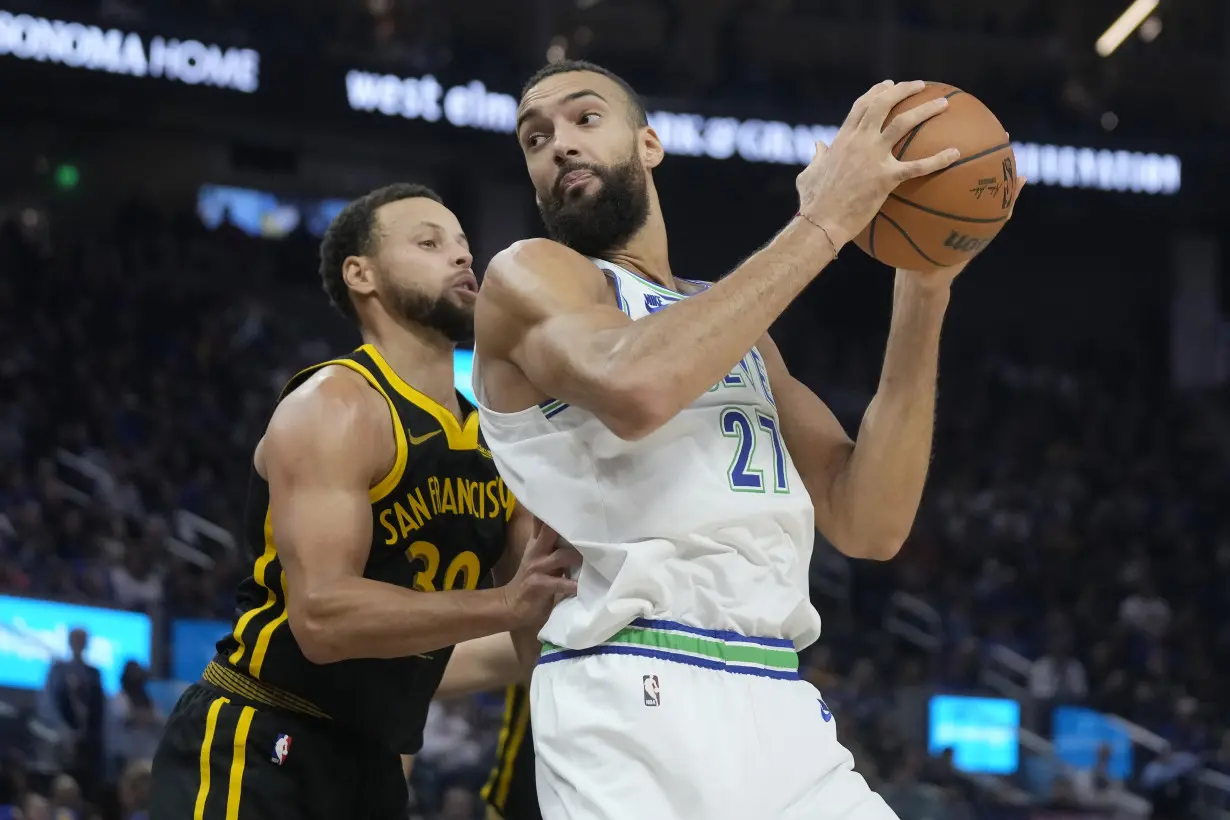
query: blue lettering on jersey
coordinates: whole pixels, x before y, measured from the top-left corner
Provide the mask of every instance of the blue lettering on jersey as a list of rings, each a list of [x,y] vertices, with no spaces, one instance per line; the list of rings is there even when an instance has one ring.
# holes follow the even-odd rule
[[[650,314],[656,313],[664,307],[674,302],[679,301],[681,297],[674,298],[654,293],[646,293],[644,297],[645,301],[645,309]]]
[[[769,386],[768,376],[762,359],[757,349],[751,350],[751,356],[755,365],[764,396],[769,403],[775,407],[775,402]]]

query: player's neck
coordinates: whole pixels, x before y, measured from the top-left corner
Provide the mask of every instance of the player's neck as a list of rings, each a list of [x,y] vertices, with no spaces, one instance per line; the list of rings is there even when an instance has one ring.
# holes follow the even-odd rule
[[[381,317],[382,321],[374,322],[363,330],[363,340],[376,348],[387,363],[398,376],[417,390],[445,407],[452,407],[457,404],[455,397],[454,345],[437,332],[411,323],[398,323],[387,317]]]
[[[636,273],[673,291],[679,290],[670,267],[668,240],[664,221],[658,209],[655,196],[646,224],[621,248],[606,255],[606,260]]]

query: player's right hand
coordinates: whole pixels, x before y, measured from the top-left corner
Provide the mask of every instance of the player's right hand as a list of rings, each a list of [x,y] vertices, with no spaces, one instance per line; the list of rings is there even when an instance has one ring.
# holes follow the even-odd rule
[[[558,599],[576,594],[576,581],[567,576],[570,569],[581,565],[581,555],[571,546],[558,540],[558,535],[544,523],[535,518],[533,535],[527,544],[515,575],[504,588],[505,598],[514,623],[512,628],[543,623]]]
[[[941,170],[957,160],[960,153],[954,148],[919,160],[901,161],[893,156],[893,146],[914,128],[947,108],[947,99],[941,98],[921,104],[897,116],[885,127],[889,112],[899,103],[924,89],[926,84],[920,81],[899,83],[885,81],[874,86],[856,101],[830,147],[817,142],[817,154],[796,179],[801,213],[811,221],[822,226],[837,250],[867,226],[893,190],[904,181]]]

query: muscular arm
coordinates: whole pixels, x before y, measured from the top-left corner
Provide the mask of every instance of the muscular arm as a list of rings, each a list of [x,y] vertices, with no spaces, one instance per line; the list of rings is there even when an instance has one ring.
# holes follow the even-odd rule
[[[437,698],[445,699],[497,689],[513,683],[524,683],[530,678],[520,659],[510,633],[502,633],[465,642],[456,646],[436,694]]]
[[[785,442],[815,506],[817,528],[843,553],[852,557],[888,560],[900,550],[912,527],[919,506],[931,455],[940,329],[949,298],[949,289],[923,286],[911,273],[897,272],[893,311],[885,358],[877,392],[865,413],[855,442],[851,442],[830,410],[805,385],[790,376],[777,348],[765,337],[760,347],[771,382]]]
[[[642,438],[655,430],[725,376],[832,257],[835,251],[823,231],[797,217],[773,240],[712,288],[635,323],[606,301],[606,284],[601,271],[580,255],[549,240],[527,240],[515,244],[492,260],[479,300],[476,319],[478,355],[512,362],[547,396],[591,410],[616,434],[627,439]]]
[[[513,625],[502,589],[421,593],[362,577],[372,538],[372,515],[368,490],[388,465],[391,443],[389,410],[382,399],[359,376],[332,367],[307,382],[279,404],[263,440],[258,465],[269,482],[271,528],[285,574],[289,625],[306,658],[317,664],[356,658],[393,658],[419,654],[506,629]]]

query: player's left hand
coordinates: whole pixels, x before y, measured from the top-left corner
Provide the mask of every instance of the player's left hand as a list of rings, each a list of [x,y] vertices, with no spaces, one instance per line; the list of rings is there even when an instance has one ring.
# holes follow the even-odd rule
[[[907,273],[920,283],[928,287],[939,288],[947,288],[974,258],[971,258],[957,265],[928,272],[909,271],[899,268],[899,272]],[[1019,176],[1007,219],[1011,220],[1016,205],[1020,195],[1027,182],[1027,177]]]

